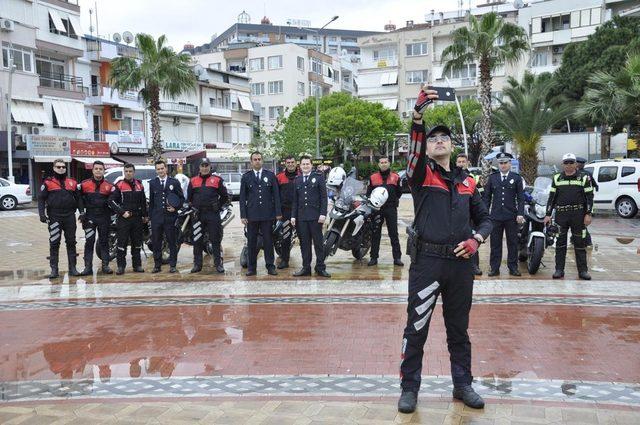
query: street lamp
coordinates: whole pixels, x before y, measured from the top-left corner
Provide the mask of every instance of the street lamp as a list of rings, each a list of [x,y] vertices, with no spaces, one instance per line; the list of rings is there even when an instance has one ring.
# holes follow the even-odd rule
[[[318,81],[316,81],[315,95],[316,99],[315,120],[316,144],[316,159],[321,159],[320,148],[320,142],[319,119],[319,108],[320,104],[319,87]],[[319,29],[315,30],[307,29],[308,30],[316,33],[316,49],[320,52],[320,45],[319,47],[320,37],[320,31],[339,18],[336,14],[332,19]],[[322,67],[321,67],[319,75],[322,75]],[[324,52],[324,42],[323,44],[323,54]]]
[[[12,145],[11,122],[11,108],[12,86],[12,82],[14,70],[14,66],[12,48],[13,48],[11,43],[9,43],[7,56],[9,69],[8,82],[8,87],[6,95],[7,105],[7,115],[6,119],[7,131],[7,146],[8,168],[8,179],[11,183],[15,182],[13,171]]]

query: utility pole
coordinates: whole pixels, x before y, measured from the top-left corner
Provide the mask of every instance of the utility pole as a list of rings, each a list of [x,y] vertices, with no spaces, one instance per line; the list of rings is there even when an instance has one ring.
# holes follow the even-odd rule
[[[8,89],[6,94],[7,108],[6,107],[7,115],[6,117],[7,143],[8,171],[8,179],[11,183],[15,183],[15,179],[13,173],[12,143],[11,122],[11,108],[12,86],[12,80],[14,71],[14,67],[12,51],[12,44],[9,42],[8,51],[8,64],[9,68],[8,81]]]

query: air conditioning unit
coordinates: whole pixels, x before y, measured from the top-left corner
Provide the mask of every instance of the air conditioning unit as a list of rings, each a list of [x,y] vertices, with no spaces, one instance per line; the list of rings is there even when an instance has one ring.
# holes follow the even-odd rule
[[[111,111],[111,118],[115,120],[122,120],[123,118],[122,109],[120,108],[112,108]]]
[[[14,31],[15,29],[15,22],[9,19],[6,19],[0,18],[0,30],[9,32],[10,31]]]
[[[552,48],[553,54],[562,54],[564,50],[564,46],[555,46]]]
[[[402,118],[408,118],[409,116],[408,112],[402,112]]]
[[[29,134],[38,135],[40,132],[40,128],[36,126],[33,126],[29,128]]]
[[[176,116],[174,117],[173,118],[173,126],[179,126],[181,122],[181,117],[177,116]]]

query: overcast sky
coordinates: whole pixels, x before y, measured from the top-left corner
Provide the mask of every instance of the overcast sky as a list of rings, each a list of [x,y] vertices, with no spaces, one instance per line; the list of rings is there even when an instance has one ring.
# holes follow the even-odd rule
[[[273,24],[285,25],[288,18],[311,20],[312,26],[323,26],[333,15],[340,15],[339,19],[331,24],[331,28],[383,31],[384,25],[391,21],[399,27],[403,26],[408,19],[418,23],[423,21],[432,8],[438,11],[458,10],[459,0],[430,0],[426,1],[406,0],[272,0],[245,0],[241,1],[217,0],[80,0],[83,29],[85,33],[89,33],[90,9],[95,9],[97,3],[99,34],[110,39],[113,33],[128,31],[133,33],[144,32],[157,36],[166,33],[170,44],[179,51],[187,41],[197,46],[210,41],[212,35],[221,33],[237,21],[238,16],[244,9],[251,17],[251,23],[259,23],[265,14]],[[486,1],[471,0],[471,7]],[[468,8],[469,0],[463,0],[464,8]]]

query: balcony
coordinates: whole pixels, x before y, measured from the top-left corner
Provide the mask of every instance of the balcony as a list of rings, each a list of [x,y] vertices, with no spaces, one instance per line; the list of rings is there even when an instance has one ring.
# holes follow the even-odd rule
[[[450,77],[449,81],[450,83],[450,87],[457,88],[459,88],[474,87],[478,85],[477,80],[476,78],[459,78],[455,79]],[[439,78],[441,79],[437,79],[437,81],[447,82],[444,78]]]
[[[171,102],[160,102],[160,113],[166,115],[184,116],[197,115],[198,113],[198,107],[195,105],[185,103]]]
[[[231,109],[220,108],[211,106],[205,107],[201,108],[201,114],[202,118],[207,119],[207,118],[221,120],[227,121],[232,119],[232,113]]]
[[[77,100],[85,100],[85,95],[82,77],[78,77],[71,75],[59,73],[53,73],[41,72],[39,75],[39,79],[38,94],[41,96],[48,96],[59,97]]]
[[[398,67],[398,59],[394,57],[395,58],[381,59],[363,59],[361,68],[375,68]]]
[[[142,110],[143,106],[138,97],[138,93],[134,91],[120,92],[116,89],[107,86],[97,85],[93,85],[90,87],[84,87],[87,91],[89,103],[93,105],[110,105],[124,108]]]

